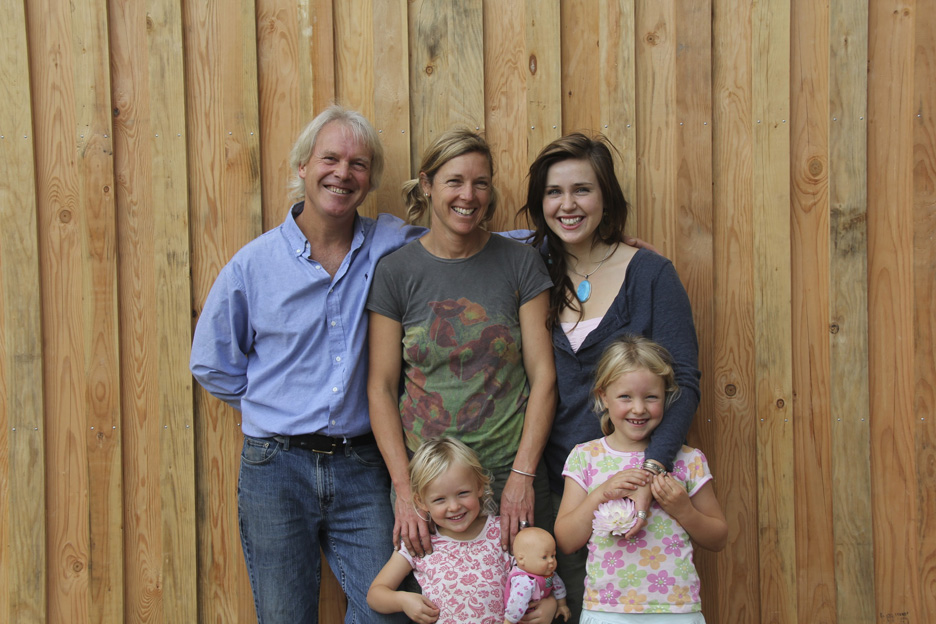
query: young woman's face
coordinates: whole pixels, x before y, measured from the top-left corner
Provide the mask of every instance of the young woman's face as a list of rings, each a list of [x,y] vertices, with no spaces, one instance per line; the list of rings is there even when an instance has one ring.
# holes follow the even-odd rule
[[[461,463],[453,463],[448,470],[429,482],[418,501],[419,507],[424,511],[428,512],[442,534],[451,537],[469,530],[480,516],[482,507],[483,486],[479,482],[473,469]]]
[[[457,236],[468,236],[476,233],[487,212],[492,197],[492,175],[487,159],[483,153],[471,152],[454,158],[445,163],[437,172],[431,184],[427,179],[422,179],[421,186],[424,192],[430,195],[432,214],[431,229],[436,230],[444,230],[446,234],[453,234]]]
[[[592,243],[594,236],[603,216],[603,199],[596,175],[591,165],[587,160],[577,159],[569,159],[555,163],[548,169],[543,204],[543,214],[548,227],[564,244],[574,246]]]
[[[650,435],[662,420],[665,402],[665,384],[661,377],[645,369],[641,369],[621,375],[598,395],[608,411],[608,415],[615,429],[611,437],[621,445],[620,450],[643,450],[649,441]]]

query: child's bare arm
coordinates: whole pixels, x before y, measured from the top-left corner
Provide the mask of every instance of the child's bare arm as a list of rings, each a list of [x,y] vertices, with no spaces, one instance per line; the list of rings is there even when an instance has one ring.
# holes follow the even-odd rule
[[[616,498],[620,498],[632,491],[646,478],[642,471],[634,469],[619,472],[589,494],[573,479],[566,477],[563,496],[557,516],[554,530],[557,544],[564,553],[571,553],[585,545],[592,534],[592,522],[595,512],[600,504]]]
[[[367,603],[375,611],[385,614],[403,612],[413,621],[423,624],[430,624],[437,621],[439,614],[439,610],[431,601],[420,594],[397,590],[403,580],[412,569],[408,561],[398,552],[394,552],[390,559],[373,581],[367,595]]]
[[[715,494],[711,481],[704,484],[694,496],[690,498],[684,486],[669,474],[654,477],[651,487],[655,498],[659,505],[679,523],[699,546],[714,551],[721,551],[727,543],[728,526]]]

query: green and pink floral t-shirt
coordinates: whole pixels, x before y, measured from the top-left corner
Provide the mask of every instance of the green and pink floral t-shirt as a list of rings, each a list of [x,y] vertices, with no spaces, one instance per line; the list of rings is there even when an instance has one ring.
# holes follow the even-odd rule
[[[587,574],[583,607],[589,610],[622,613],[688,613],[701,611],[700,582],[693,560],[692,544],[686,531],[654,501],[648,514],[648,525],[632,539],[617,536],[599,537],[593,534],[588,543]],[[569,456],[563,472],[590,493],[619,471],[640,466],[644,458],[644,452],[619,452],[608,447],[605,437],[575,446]],[[673,474],[685,487],[691,498],[707,482],[712,479],[704,453],[684,445],[675,457]]]
[[[541,256],[530,246],[493,234],[480,252],[466,259],[442,259],[431,254],[416,240],[387,256],[377,266],[367,308],[403,325],[403,376],[400,410],[407,447],[414,452],[424,439],[442,436],[456,437],[474,450],[487,470],[495,473],[509,469],[519,446],[530,389],[523,364],[519,309],[552,285]]]

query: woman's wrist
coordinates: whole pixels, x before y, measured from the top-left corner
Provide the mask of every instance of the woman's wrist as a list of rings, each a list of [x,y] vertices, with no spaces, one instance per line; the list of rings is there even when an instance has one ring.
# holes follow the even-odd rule
[[[665,466],[657,460],[651,459],[646,459],[640,467],[644,470],[652,473],[657,476],[666,472]]]
[[[511,472],[532,478],[535,478],[536,476],[535,472],[529,472],[525,471],[512,467]]]

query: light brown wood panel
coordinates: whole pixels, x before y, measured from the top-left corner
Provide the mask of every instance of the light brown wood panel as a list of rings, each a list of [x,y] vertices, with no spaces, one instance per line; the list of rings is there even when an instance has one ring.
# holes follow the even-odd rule
[[[184,95],[181,47],[181,7],[171,2],[152,2],[145,13],[139,3],[111,1],[110,12],[115,158],[119,268],[120,314],[125,503],[124,507],[125,569],[135,573],[126,575],[124,622],[196,621],[195,460],[191,404],[192,380],[186,371],[191,334],[187,188],[178,182],[186,177]]]
[[[760,560],[761,622],[795,621],[797,604],[796,563],[797,516],[794,504],[794,489],[801,481],[794,481],[794,432],[800,416],[793,399],[795,345],[789,341],[800,317],[795,292],[791,319],[791,282],[797,270],[796,260],[791,264],[791,237],[795,239],[796,229],[791,233],[791,170],[791,124],[783,122],[791,112],[791,81],[800,88],[785,63],[791,48],[790,2],[756,3],[753,8],[752,75],[753,185],[755,328],[758,512]]]
[[[713,215],[714,319],[714,363],[712,373],[715,385],[713,400],[715,413],[722,423],[718,431],[721,442],[719,468],[720,498],[729,526],[727,553],[718,560],[718,608],[724,622],[755,622],[761,620],[761,579],[758,539],[756,420],[754,297],[753,286],[753,225],[750,210],[754,200],[751,164],[753,160],[752,77],[752,11],[748,3],[738,0],[713,0],[713,88],[713,202],[718,214]]]
[[[636,51],[635,2],[628,0],[600,0],[598,4],[600,65],[598,71],[599,101],[600,105],[598,130],[606,136],[617,149],[616,169],[626,200],[636,207],[637,199],[637,177],[638,161],[637,126]],[[627,227],[628,231],[636,231],[640,219],[638,213],[631,213]]]
[[[525,76],[527,121],[530,127],[527,144],[526,160],[521,168],[521,179],[512,182],[519,185],[519,207],[526,203],[527,175],[529,166],[544,147],[562,135],[562,99],[561,46],[556,43],[561,41],[560,4],[559,0],[524,0],[525,39],[526,45],[523,71]],[[525,223],[516,225],[526,227]]]
[[[184,3],[183,10],[187,116],[192,290],[196,317],[217,274],[238,249],[261,233],[261,206],[257,131],[259,126],[255,20],[255,5],[249,0],[219,6]],[[238,536],[236,487],[242,438],[239,413],[207,395],[200,387],[195,393],[196,451],[200,468],[196,476],[198,567],[199,621],[252,622],[254,608]]]
[[[908,97],[913,81],[915,3],[890,0],[869,4],[868,186],[869,366],[872,509],[876,611],[882,619],[905,617],[910,621],[927,621],[921,610],[918,531],[906,529],[906,518],[919,519],[918,477],[913,406],[913,236],[912,157],[914,114],[912,97]]]
[[[635,81],[640,87],[636,94],[636,117],[637,169],[635,211],[638,216],[633,231],[638,237],[652,241],[663,255],[672,254],[676,249],[675,213],[670,209],[676,202],[677,155],[676,86],[676,46],[677,40],[674,1],[641,0],[636,2],[635,21],[636,74]]]
[[[40,248],[44,344],[50,357],[44,362],[47,441],[46,466],[49,482],[48,566],[49,618],[56,621],[112,621],[122,617],[121,473],[118,362],[116,319],[116,256],[112,148],[110,121],[106,8],[100,1],[73,7],[65,3],[39,2],[27,6],[34,93]]]
[[[27,21],[23,3],[3,3],[0,7],[0,35],[5,43],[0,53],[0,168],[4,173],[0,186],[0,329],[0,508],[0,620],[33,624],[47,621],[46,510],[45,432],[42,367],[44,355],[42,341],[39,252],[37,233],[37,197],[35,185],[35,139],[32,123],[32,103],[30,95],[30,69],[26,55]]]
[[[595,66],[594,60],[599,51],[599,27],[600,15],[594,9],[594,3],[587,0],[564,0],[560,6],[562,112],[562,135],[580,131],[591,136],[601,124],[599,86],[597,80],[590,79]]]
[[[259,129],[262,139],[259,144],[260,154],[263,230],[268,231],[283,222],[290,202],[287,196],[287,186],[290,174],[289,153],[299,132],[312,118],[310,39],[306,34],[309,10],[308,2],[277,0],[257,0],[257,73],[259,88]]]
[[[457,125],[482,132],[485,117],[484,97],[483,13],[481,0],[467,0],[442,4],[425,0],[414,0],[409,4],[411,109],[410,113],[412,170],[417,173],[424,149],[443,132]]]
[[[829,116],[834,120],[829,126],[829,278],[830,402],[832,482],[832,514],[835,548],[836,611],[839,621],[869,624],[875,620],[873,576],[865,571],[873,569],[870,467],[868,376],[867,271],[867,65],[868,37],[867,4],[833,0],[830,4]]]
[[[415,176],[409,169],[412,158],[410,154],[409,57],[409,44],[407,4],[406,0],[385,0],[374,3],[373,36],[375,49],[381,52],[374,57],[373,121],[380,135],[386,158],[383,180],[376,192],[376,212],[389,212],[402,217],[405,213],[401,198],[401,184]]]
[[[834,542],[828,538],[833,532],[833,518],[827,503],[832,497],[832,474],[830,405],[829,280],[829,28],[829,9],[827,3],[801,4],[793,11],[791,81],[791,172],[793,234],[792,277],[797,286],[793,293],[793,378],[796,395],[793,412],[796,450],[794,465],[798,468],[808,466],[796,480],[796,566],[797,590],[796,603],[800,617],[814,617],[821,621],[835,621]]]
[[[676,224],[676,245],[671,256],[692,303],[694,321],[699,342],[699,368],[707,372],[713,369],[713,275],[712,254],[713,240],[712,223],[713,213],[712,190],[712,61],[711,2],[696,0],[678,0],[676,4],[676,118],[677,124],[676,205],[669,211]],[[717,415],[712,411],[713,379],[710,374],[703,374],[701,381],[702,398],[691,429],[689,443],[705,453],[714,476],[717,496],[722,489],[720,465],[720,439],[718,434]],[[708,621],[720,621],[719,602],[717,598],[718,579],[717,560],[719,555],[703,549],[696,549],[693,556],[701,578],[703,611]]]
[[[933,356],[936,351],[936,284],[936,202],[936,2],[932,0],[916,0],[916,19],[913,96],[914,122],[913,173],[913,238],[914,342],[914,413],[920,417],[914,419],[918,473],[917,495],[920,501],[920,517],[918,533],[920,542],[919,576],[922,612],[932,618],[936,611],[936,416],[936,361]]]
[[[527,108],[526,78],[528,74],[525,37],[526,21],[524,3],[517,2],[512,4],[490,3],[484,13],[484,45],[485,137],[491,146],[495,169],[494,181],[499,193],[499,203],[490,227],[496,231],[512,228],[516,212],[526,197],[520,183],[528,169],[528,143],[532,130]]]

